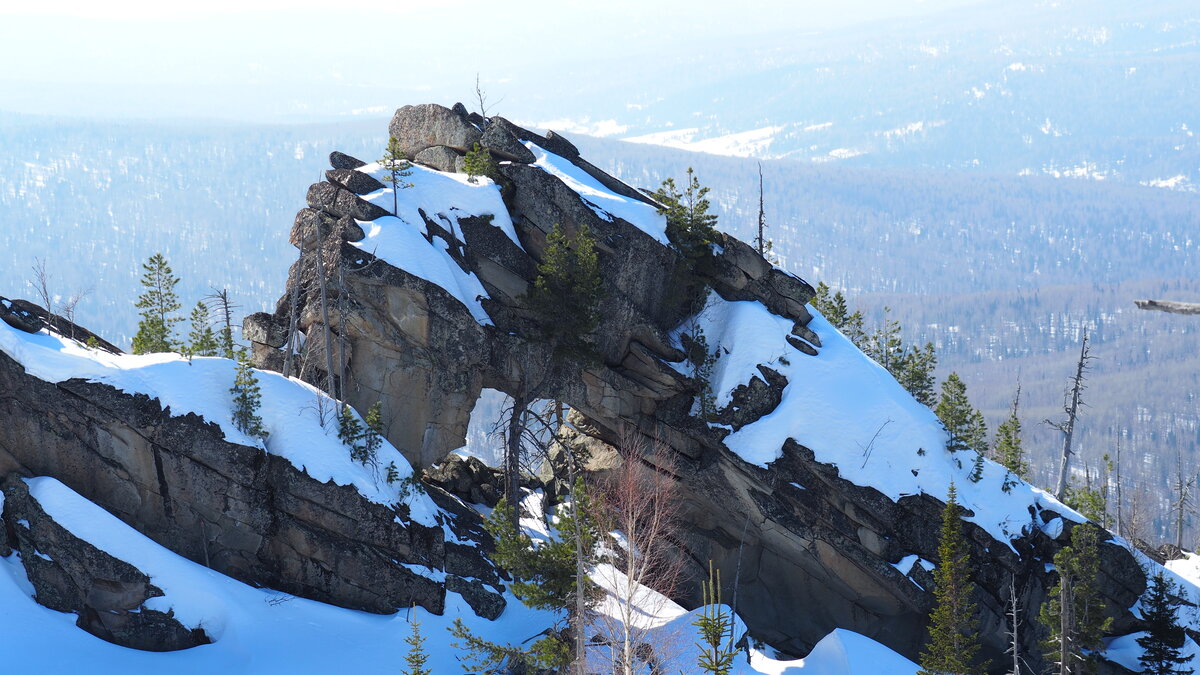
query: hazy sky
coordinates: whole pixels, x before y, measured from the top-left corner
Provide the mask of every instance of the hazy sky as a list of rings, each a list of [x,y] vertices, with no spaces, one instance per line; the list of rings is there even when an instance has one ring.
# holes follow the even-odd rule
[[[151,117],[193,114],[209,117],[273,119],[312,111],[315,117],[343,105],[350,108],[404,95],[467,98],[477,73],[494,92],[516,82],[528,89],[551,90],[572,74],[610,60],[626,68],[642,59],[683,60],[722,49],[722,41],[733,36],[795,34],[798,41],[815,31],[972,4],[972,0],[844,0],[838,3],[806,0],[765,0],[760,2],[531,0],[527,2],[448,0],[429,2],[358,0],[349,3],[308,0],[209,0],[201,3],[139,2],[98,3],[94,0],[0,3],[0,110],[38,113]]]

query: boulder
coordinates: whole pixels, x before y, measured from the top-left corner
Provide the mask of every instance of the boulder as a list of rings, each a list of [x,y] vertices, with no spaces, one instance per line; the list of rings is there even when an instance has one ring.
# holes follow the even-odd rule
[[[357,195],[364,195],[385,188],[384,184],[369,175],[359,171],[343,169],[332,169],[325,172],[326,177],[329,182],[342,186]]]
[[[367,164],[363,161],[341,152],[337,151],[332,151],[329,157],[330,166],[335,169],[352,170],[360,168]]]
[[[15,305],[13,301],[6,298],[0,297],[0,319],[12,327],[27,333],[37,333],[45,327],[45,322],[39,314],[19,305]],[[44,310],[41,314],[45,314]]]
[[[449,147],[439,145],[426,148],[415,154],[413,161],[440,171],[450,173],[459,172],[463,161],[462,154]]]
[[[536,160],[533,153],[521,143],[512,131],[513,125],[502,118],[494,118],[480,139],[481,146],[488,149],[493,155],[502,160],[531,164]]]
[[[389,125],[390,136],[396,138],[407,158],[414,159],[419,152],[427,148],[438,145],[450,147],[461,152],[465,152],[472,149],[475,143],[480,141],[482,134],[478,128],[467,121],[466,117],[448,108],[435,104],[423,104],[414,106],[405,106],[397,110]]]

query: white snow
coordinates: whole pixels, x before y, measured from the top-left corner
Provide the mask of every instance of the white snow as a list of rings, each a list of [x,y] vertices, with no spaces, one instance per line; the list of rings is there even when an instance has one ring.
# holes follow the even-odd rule
[[[476,275],[463,269],[449,254],[449,244],[440,238],[428,239],[429,233],[421,212],[460,239],[464,238],[457,219],[469,216],[492,216],[492,225],[498,228],[520,248],[520,243],[510,216],[501,198],[498,185],[486,177],[476,177],[477,183],[471,184],[465,174],[446,173],[413,164],[410,176],[401,179],[413,185],[394,194],[390,184],[362,198],[395,214],[370,221],[357,221],[367,236],[353,245],[382,259],[391,265],[440,286],[463,303],[480,324],[493,323],[479,301],[488,295]],[[387,172],[376,162],[357,169],[382,181]]]
[[[668,245],[665,217],[653,206],[612,192],[589,174],[562,157],[550,152],[527,140],[524,145],[532,151],[536,159],[535,165],[561,180],[572,190],[579,194],[593,211],[606,220],[612,221],[614,217],[622,219],[637,227],[663,244]]]
[[[1032,526],[1029,507],[1052,509],[1078,522],[1084,519],[1041,490],[1020,481],[1007,493],[1000,489],[1007,471],[987,460],[980,482],[969,481],[974,454],[968,451],[952,454],[944,450],[948,436],[933,412],[913,399],[887,371],[868,358],[814,310],[810,327],[824,343],[816,357],[803,354],[785,341],[794,322],[769,312],[759,301],[729,302],[712,293],[696,319],[711,346],[721,347],[711,380],[718,408],[730,402],[733,390],[758,375],[758,363],[782,373],[788,380],[779,405],[770,413],[727,436],[724,444],[747,461],[764,467],[777,458],[788,437],[813,451],[817,461],[836,466],[842,477],[856,484],[875,488],[894,501],[903,496],[925,493],[945,500],[951,480],[957,485],[960,505],[974,513],[966,519],[978,524],[998,541],[1009,542]],[[687,322],[675,331],[676,338],[689,327]]]
[[[124,392],[156,398],[174,417],[193,413],[219,426],[227,442],[263,448],[268,452],[286,458],[293,466],[319,481],[353,486],[367,499],[386,506],[400,503],[399,490],[368,468],[350,459],[348,449],[337,439],[336,403],[317,389],[298,380],[268,371],[255,371],[261,389],[260,415],[269,434],[265,442],[237,430],[232,419],[233,408],[230,390],[235,378],[236,363],[225,358],[197,357],[190,362],[177,354],[119,355],[88,349],[76,342],[47,332],[27,334],[0,322],[0,350],[23,365],[29,374],[52,384],[74,378],[110,385]],[[437,508],[423,491],[403,499],[410,506],[412,519],[428,526],[437,526]],[[411,477],[411,465],[386,439],[377,454],[381,468],[394,461],[401,478]],[[325,409],[327,419],[323,428],[319,420],[319,408]]]
[[[911,675],[919,671],[919,666],[871,639],[849,630],[836,629],[819,641],[808,656],[798,661],[775,661],[755,651],[750,660],[751,671],[772,675]]]
[[[133,672],[168,672],[179,675],[220,673],[394,672],[387,668],[408,652],[403,640],[410,634],[409,615],[420,621],[430,659],[427,665],[436,673],[464,672],[446,630],[458,616],[473,630],[499,642],[522,642],[551,623],[550,614],[526,609],[510,594],[503,617],[493,622],[478,618],[456,593],[447,593],[445,615],[435,616],[419,608],[385,616],[353,611],[264,589],[253,588],[166,550],[52,478],[41,477],[27,481],[34,496],[51,517],[75,534],[109,553],[138,567],[167,595],[147,601],[148,608],[173,610],[182,624],[202,626],[215,642],[183,651],[159,653],[134,650],[103,642],[75,626],[75,614],[55,612],[36,603],[19,554],[0,559],[0,631],[5,647],[6,668],[49,673],[78,672],[123,674]]]
[[[704,138],[699,138],[703,132],[698,128],[674,129],[621,139],[627,142],[643,144],[659,145],[689,151],[735,157],[746,157],[761,156],[767,151],[777,135],[786,127],[783,126],[769,126],[749,130]],[[820,128],[826,125],[818,125],[805,130]]]

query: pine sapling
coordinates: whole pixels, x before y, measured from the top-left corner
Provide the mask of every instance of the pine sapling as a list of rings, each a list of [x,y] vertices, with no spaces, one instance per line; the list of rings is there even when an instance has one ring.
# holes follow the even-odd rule
[[[721,604],[720,581],[720,570],[714,570],[710,560],[708,581],[702,583],[703,606],[701,614],[694,623],[700,630],[701,640],[697,645],[699,652],[697,666],[703,672],[713,675],[730,675],[736,655],[733,615]]]
[[[403,675],[431,675],[432,671],[425,666],[429,656],[424,647],[425,637],[421,634],[419,621],[412,620],[411,625],[411,634],[404,639],[409,646],[405,659],[406,668],[402,671]]]
[[[233,396],[234,409],[233,414],[233,421],[236,428],[246,434],[264,440],[268,437],[268,433],[263,427],[261,418],[258,414],[261,403],[261,395],[258,381],[245,350],[238,351],[237,366],[234,384],[230,391]]]
[[[402,180],[412,174],[411,166],[398,140],[394,137],[390,137],[383,157],[379,162],[386,172],[383,181],[392,185],[393,195],[393,214],[398,214],[398,194],[401,189],[413,187],[413,184]]]
[[[203,302],[198,302],[190,316],[191,330],[187,347],[187,355],[192,356],[216,356],[218,352],[217,337],[211,326],[209,310]]]

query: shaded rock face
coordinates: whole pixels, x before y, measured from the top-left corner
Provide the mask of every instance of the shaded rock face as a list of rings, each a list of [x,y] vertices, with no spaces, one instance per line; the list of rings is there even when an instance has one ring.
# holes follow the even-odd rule
[[[410,570],[406,563],[473,577],[488,585],[476,589],[480,604],[503,604],[494,570],[478,548],[456,544],[450,556],[443,530],[410,521],[404,505],[395,510],[366,500],[352,487],[318,482],[279,456],[225,441],[220,428],[193,415],[174,417],[154,399],[127,394],[107,385],[71,380],[52,385],[26,374],[19,363],[0,353],[0,420],[0,475],[52,476],[163,546],[243,582],[359,610],[387,613],[416,604],[438,614],[444,609],[445,586]],[[70,569],[70,583],[53,581],[50,586],[63,588],[61,605],[72,611],[86,611],[69,588],[88,589],[88,574]],[[17,535],[16,547],[42,546],[45,529]],[[462,536],[487,536],[470,530],[471,513],[461,513]],[[5,521],[11,526],[7,511],[21,503],[6,500]],[[131,576],[112,577],[123,583]]]
[[[173,615],[144,607],[145,600],[163,595],[162,591],[151,584],[148,576],[132,566],[77,538],[52,519],[31,496],[27,485],[18,477],[10,474],[3,484],[4,504],[3,518],[9,546],[20,552],[23,565],[36,593],[37,601],[48,608],[78,614],[77,625],[97,637],[126,647],[154,651],[170,651],[188,648],[211,642],[201,628],[189,629],[174,619]]]

